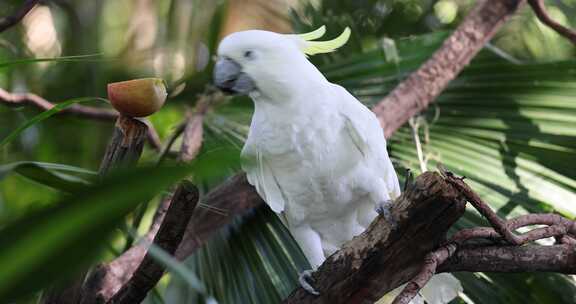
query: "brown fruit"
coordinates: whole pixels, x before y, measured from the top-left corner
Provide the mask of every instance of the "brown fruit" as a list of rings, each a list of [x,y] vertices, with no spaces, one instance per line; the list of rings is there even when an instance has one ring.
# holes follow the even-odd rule
[[[107,88],[108,92],[108,98],[115,109],[125,116],[134,117],[144,117],[153,114],[161,108],[165,102],[167,97],[166,87],[162,79],[158,78],[144,78],[108,84]]]

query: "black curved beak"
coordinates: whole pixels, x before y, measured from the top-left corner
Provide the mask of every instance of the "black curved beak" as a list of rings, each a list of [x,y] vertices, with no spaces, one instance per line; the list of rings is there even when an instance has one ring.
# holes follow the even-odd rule
[[[228,58],[220,58],[217,62],[214,69],[214,82],[217,87],[225,93],[237,95],[245,95],[256,89],[255,83],[246,73],[242,72],[241,66],[233,60]]]

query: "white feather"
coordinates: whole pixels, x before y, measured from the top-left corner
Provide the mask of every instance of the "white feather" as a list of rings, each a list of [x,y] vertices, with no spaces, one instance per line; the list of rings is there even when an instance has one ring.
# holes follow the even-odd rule
[[[256,100],[256,107],[248,138],[242,156],[256,153],[256,162],[246,162],[243,168],[247,172],[249,180],[272,209],[276,212],[284,211],[291,231],[307,226],[320,236],[323,259],[363,230],[378,215],[374,210],[376,205],[400,195],[398,181],[387,153],[384,135],[374,114],[340,86],[322,81],[318,87],[307,95],[307,100],[314,100],[302,109],[297,102],[274,103],[263,100]],[[320,254],[308,252],[309,259],[315,259]],[[308,242],[295,236],[299,243]]]

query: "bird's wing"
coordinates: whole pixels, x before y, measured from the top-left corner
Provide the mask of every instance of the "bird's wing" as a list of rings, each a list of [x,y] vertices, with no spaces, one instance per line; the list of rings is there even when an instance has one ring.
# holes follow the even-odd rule
[[[281,213],[285,209],[286,199],[278,180],[271,167],[259,150],[257,146],[252,144],[248,141],[245,145],[241,153],[242,169],[246,172],[247,176],[248,182],[255,187],[258,193],[274,212]]]
[[[343,88],[335,85],[336,96],[339,103],[340,114],[345,120],[344,126],[351,139],[355,146],[367,160],[370,164],[374,165],[376,170],[379,170],[382,179],[386,185],[390,198],[394,199],[400,195],[400,189],[398,179],[386,149],[386,142],[383,131],[378,120],[372,111],[371,111],[347,91]]]

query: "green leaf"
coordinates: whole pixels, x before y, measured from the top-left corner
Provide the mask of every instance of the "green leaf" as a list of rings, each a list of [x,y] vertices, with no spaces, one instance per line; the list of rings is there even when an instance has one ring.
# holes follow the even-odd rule
[[[4,147],[8,143],[14,139],[19,135],[25,130],[35,124],[65,109],[75,104],[84,102],[93,101],[98,101],[109,102],[106,99],[97,97],[85,97],[83,98],[77,98],[68,100],[57,104],[51,109],[43,112],[37,115],[30,119],[22,125],[12,132],[6,137],[0,141],[0,148]]]
[[[0,69],[13,66],[27,64],[31,64],[43,62],[55,62],[59,63],[66,62],[83,62],[106,61],[110,61],[110,59],[101,59],[101,54],[89,54],[85,55],[81,55],[67,56],[48,58],[26,58],[13,60],[2,62],[0,62]]]
[[[0,299],[6,300],[19,298],[55,282],[59,282],[74,273],[83,269],[94,258],[99,254],[108,237],[124,216],[132,210],[140,203],[148,200],[192,171],[194,167],[180,166],[136,169],[113,175],[93,186],[84,188],[54,206],[26,216],[6,225],[0,231]]]
[[[84,186],[88,185],[96,174],[96,172],[77,167],[60,164],[26,161],[21,161],[0,166],[0,180],[12,172],[19,174],[31,180],[43,185],[66,192],[72,192]]]

